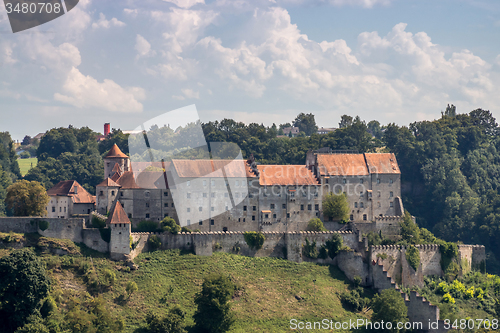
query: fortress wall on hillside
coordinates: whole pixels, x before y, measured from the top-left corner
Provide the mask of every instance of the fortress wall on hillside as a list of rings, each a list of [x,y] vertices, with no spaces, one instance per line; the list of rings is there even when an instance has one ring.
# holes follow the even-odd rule
[[[44,219],[40,219],[49,222],[49,226],[45,231],[38,230],[39,234],[46,237],[59,238],[64,239],[68,239],[76,243],[81,243],[83,240],[82,235],[82,231],[85,226],[85,219],[81,218],[55,219]]]
[[[106,253],[109,252],[109,243],[106,242],[102,239],[101,234],[98,228],[87,228],[82,230],[82,234],[83,242],[86,246],[94,250],[98,251],[102,253]]]
[[[37,217],[4,217],[0,219],[0,232],[8,233],[12,231],[12,232],[17,233],[31,233],[39,231],[35,223],[31,223],[31,221],[44,220],[48,221],[53,220],[60,220],[52,217],[52,219]]]

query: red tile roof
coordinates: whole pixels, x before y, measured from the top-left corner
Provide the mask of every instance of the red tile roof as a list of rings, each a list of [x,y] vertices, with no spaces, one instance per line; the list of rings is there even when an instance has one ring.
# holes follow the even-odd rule
[[[111,224],[124,223],[131,223],[129,219],[123,209],[122,205],[118,202],[116,202],[114,207],[112,211],[107,220],[107,223]]]
[[[257,168],[259,171],[259,184],[264,186],[281,185],[319,185],[318,181],[312,172],[303,165],[258,165]]]
[[[124,158],[128,158],[128,156],[123,153],[115,143],[113,146],[105,157],[106,158],[117,158],[115,157]]]
[[[109,177],[97,185],[99,187],[120,187],[120,185],[118,184],[110,178]]]
[[[121,175],[122,171],[118,163],[115,163],[115,164],[112,170],[112,173],[119,173],[117,174]]]
[[[224,172],[227,177],[256,177],[254,173],[251,171],[249,166],[242,160],[208,160],[172,160],[172,164],[176,171],[179,177],[199,178],[202,177],[224,177]]]
[[[165,179],[164,172],[160,171],[144,171],[137,174],[136,179],[136,184],[141,188],[153,189],[160,188],[169,188],[166,184]]]
[[[46,192],[50,196],[68,196],[72,198],[73,203],[95,203],[95,196],[93,196],[84,189],[79,183],[74,180],[70,180],[66,181],[62,181],[57,184]]]
[[[373,174],[400,174],[400,170],[395,156],[393,153],[365,153],[366,162],[368,166],[369,172]]]
[[[147,169],[149,170],[152,169],[152,171],[160,171],[160,169],[163,169],[168,170],[172,162],[133,162],[132,160],[131,165],[131,169],[136,173],[141,172]]]
[[[320,175],[341,176],[364,176],[369,174],[365,159],[363,154],[317,154],[317,162]]]
[[[114,173],[113,176],[112,176],[109,178],[115,182],[118,182],[116,181],[120,178],[121,174],[122,173]]]
[[[137,184],[135,180],[134,175],[132,171],[126,171],[120,176],[116,182],[123,188],[125,189],[140,188]]]

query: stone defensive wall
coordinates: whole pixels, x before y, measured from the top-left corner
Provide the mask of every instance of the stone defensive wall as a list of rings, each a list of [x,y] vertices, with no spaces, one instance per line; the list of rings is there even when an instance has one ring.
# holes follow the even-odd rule
[[[55,238],[68,239],[77,242],[83,242],[82,233],[85,223],[85,218],[70,218],[66,219],[56,218],[34,217],[6,217],[4,218],[0,218],[0,232],[31,233],[38,233],[43,236]],[[44,221],[48,222],[48,228],[43,231],[39,229],[39,225],[40,221]]]

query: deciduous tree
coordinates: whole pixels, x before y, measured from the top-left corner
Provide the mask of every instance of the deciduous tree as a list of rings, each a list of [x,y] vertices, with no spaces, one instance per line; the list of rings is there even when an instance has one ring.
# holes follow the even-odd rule
[[[50,199],[44,187],[39,182],[33,181],[21,180],[7,187],[7,192],[6,199],[7,209],[12,210],[15,216],[42,216],[46,215],[46,206]]]

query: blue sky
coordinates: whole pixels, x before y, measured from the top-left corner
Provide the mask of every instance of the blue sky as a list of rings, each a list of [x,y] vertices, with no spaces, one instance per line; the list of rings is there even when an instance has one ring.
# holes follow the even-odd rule
[[[12,35],[4,7],[0,5],[0,131],[10,131],[15,140],[59,126],[87,126],[102,132],[103,123],[110,122],[112,127],[131,130],[150,119],[168,111],[195,103],[202,121],[230,118],[240,121],[266,124],[291,122],[299,112],[314,113],[319,126],[336,127],[342,114],[358,115],[366,121],[377,119],[383,124],[394,122],[403,125],[419,120],[438,118],[448,103],[456,104],[458,112],[468,112],[476,108],[488,109],[500,118],[500,45],[500,2],[477,0],[178,0],[109,1],[82,0],[77,7],[60,18],[30,30]]]

